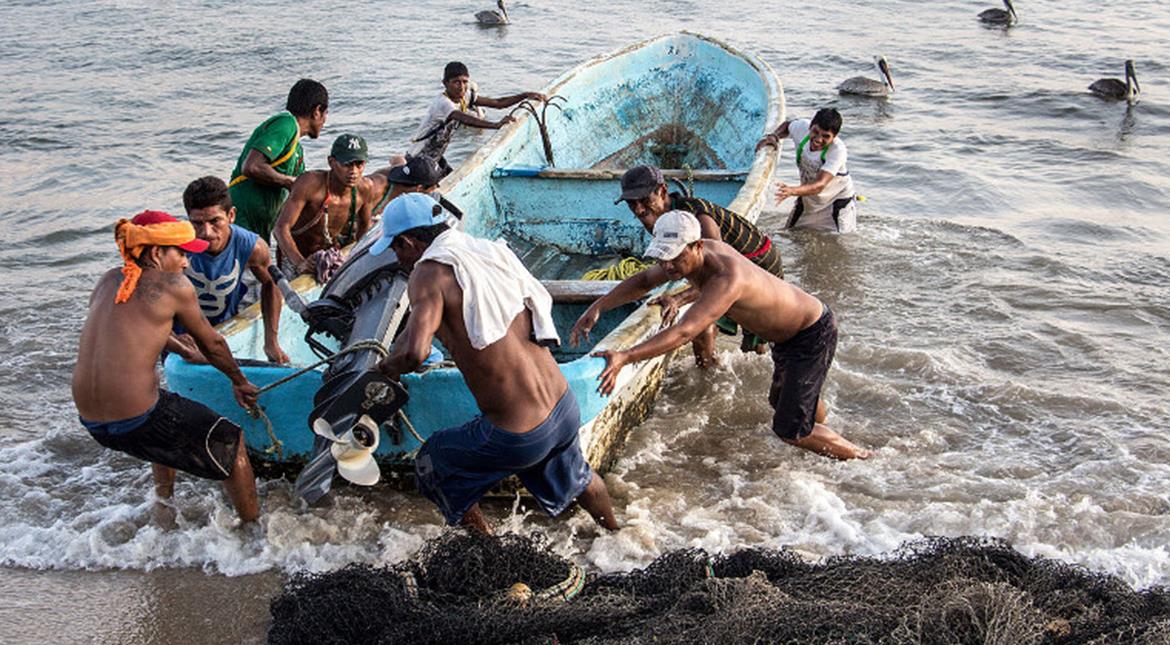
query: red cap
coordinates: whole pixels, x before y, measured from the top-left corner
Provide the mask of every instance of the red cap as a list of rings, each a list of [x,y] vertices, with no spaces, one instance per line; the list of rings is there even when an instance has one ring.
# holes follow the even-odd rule
[[[182,221],[169,214],[161,211],[145,210],[132,218],[131,223],[138,226],[149,226],[154,224],[169,223],[174,223]],[[201,253],[207,250],[209,244],[207,241],[194,238],[190,241],[182,244],[176,245],[185,251],[193,253]]]

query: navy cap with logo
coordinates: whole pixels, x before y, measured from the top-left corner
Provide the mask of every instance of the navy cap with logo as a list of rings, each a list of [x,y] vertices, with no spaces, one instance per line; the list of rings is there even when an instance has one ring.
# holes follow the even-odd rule
[[[390,183],[428,187],[437,185],[441,179],[441,174],[435,162],[425,155],[409,156],[405,164],[393,167],[389,172],[388,179]]]
[[[614,201],[615,205],[625,200],[635,200],[644,198],[651,194],[658,186],[665,184],[665,179],[662,173],[657,167],[650,165],[640,165],[629,169],[623,175],[621,179],[622,192],[619,198]]]
[[[366,141],[361,137],[357,135],[347,134],[343,134],[334,141],[331,148],[330,156],[334,158],[341,164],[347,164],[357,161],[368,161],[368,149]]]

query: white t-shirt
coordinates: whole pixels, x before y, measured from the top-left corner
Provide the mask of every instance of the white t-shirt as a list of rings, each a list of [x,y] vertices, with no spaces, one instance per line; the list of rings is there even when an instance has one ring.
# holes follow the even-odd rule
[[[411,155],[423,154],[437,161],[445,152],[455,132],[461,124],[457,121],[447,121],[447,117],[454,111],[462,111],[482,118],[482,110],[473,105],[476,94],[476,85],[472,84],[462,104],[454,101],[444,92],[435,98],[413,137],[409,151]]]
[[[856,209],[852,203],[839,210],[837,220],[833,216],[833,205],[836,200],[851,199],[856,195],[853,183],[846,166],[847,156],[846,144],[837,136],[826,150],[811,151],[811,141],[804,141],[810,132],[811,122],[807,119],[789,121],[788,134],[799,149],[798,167],[802,184],[813,183],[819,178],[821,172],[830,172],[835,176],[822,191],[815,195],[801,197],[803,212],[794,226],[842,232],[850,232],[856,228]]]

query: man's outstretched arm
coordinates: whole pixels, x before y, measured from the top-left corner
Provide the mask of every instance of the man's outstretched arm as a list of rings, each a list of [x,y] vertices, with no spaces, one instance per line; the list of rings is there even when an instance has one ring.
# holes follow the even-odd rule
[[[601,382],[597,390],[605,395],[611,394],[616,384],[617,376],[624,365],[652,358],[669,352],[685,344],[713,325],[719,317],[725,314],[737,298],[737,292],[728,285],[708,284],[700,291],[697,299],[678,324],[662,330],[645,341],[625,351],[603,351],[592,354],[606,359],[608,365],[598,377]]]
[[[437,284],[440,280],[453,277],[442,275],[443,267],[433,262],[423,262],[415,267],[408,285],[408,293],[410,305],[410,315],[407,326],[394,342],[390,354],[379,362],[378,369],[389,378],[396,380],[403,374],[416,370],[430,354],[432,341],[441,323],[443,307],[442,291]]]
[[[474,105],[487,107],[495,109],[502,109],[511,107],[525,100],[542,101],[547,101],[547,97],[543,94],[538,92],[523,92],[518,94],[499,98],[493,98],[481,96],[476,96]]]
[[[583,339],[588,340],[590,330],[594,327],[602,313],[627,303],[632,302],[642,297],[651,290],[669,281],[665,272],[658,264],[624,280],[614,287],[611,291],[594,302],[579,318],[570,332],[570,345],[575,346]]]
[[[175,318],[189,333],[208,362],[222,372],[231,380],[233,393],[240,406],[249,409],[255,406],[257,401],[258,388],[247,380],[241,371],[225,339],[210,324],[200,309],[194,288],[184,276],[176,275],[180,279],[168,284],[170,294],[175,300]]]

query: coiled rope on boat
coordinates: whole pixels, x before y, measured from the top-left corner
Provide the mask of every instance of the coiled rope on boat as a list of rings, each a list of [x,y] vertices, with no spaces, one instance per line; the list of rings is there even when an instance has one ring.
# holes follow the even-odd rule
[[[633,257],[626,257],[619,261],[608,266],[590,270],[583,274],[581,279],[590,281],[603,280],[623,280],[632,276],[652,266],[652,264],[645,262]]]

